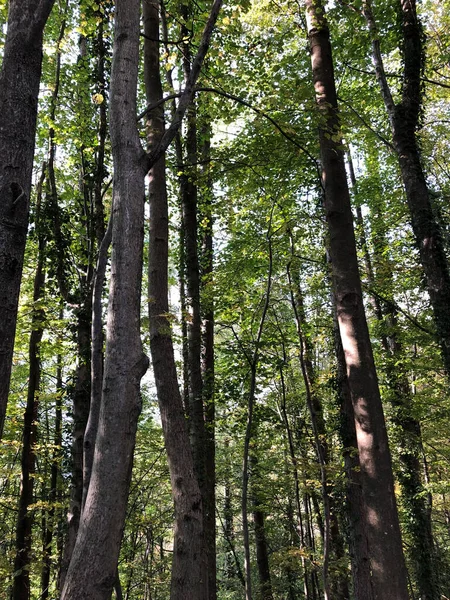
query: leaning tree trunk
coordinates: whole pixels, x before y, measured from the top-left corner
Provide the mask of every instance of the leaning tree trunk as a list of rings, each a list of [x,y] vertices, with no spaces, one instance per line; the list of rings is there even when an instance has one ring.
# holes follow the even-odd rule
[[[377,78],[390,123],[395,151],[397,155],[411,219],[411,223],[422,266],[425,274],[427,288],[432,306],[437,335],[447,376],[450,378],[450,271],[442,237],[442,232],[434,213],[421,160],[421,155],[416,133],[419,127],[422,101],[422,83],[421,79],[424,63],[423,30],[416,11],[416,0],[402,0],[398,2],[402,25],[403,42],[402,49],[404,61],[401,102],[395,103],[387,81],[381,52],[379,35],[372,11],[370,0],[364,0],[363,11],[372,37],[372,52]],[[435,590],[432,596],[437,597]]]
[[[19,294],[27,230],[36,127],[38,94],[41,75],[43,30],[55,0],[10,0],[9,5],[8,26],[0,78],[0,289],[0,439],[3,431],[9,389]]]
[[[358,267],[350,201],[343,154],[339,138],[340,128],[329,32],[323,6],[318,0],[306,0],[307,18],[313,76],[317,103],[321,116],[320,131],[320,143],[323,172],[324,203],[329,235],[329,248],[340,335],[344,349],[348,380],[353,405],[361,469],[363,492],[366,509],[365,517],[370,547],[374,599],[408,600],[406,568],[403,555],[400,529],[395,498],[391,459],[373,355],[365,315]]]
[[[136,96],[139,55],[139,34],[140,0],[116,0],[115,31],[111,85],[111,140],[114,165],[112,257],[102,401],[90,484],[82,514],[77,538],[62,594],[62,599],[109,600],[116,580],[117,564],[124,524],[138,417],[141,409],[140,380],[146,370],[148,361],[143,353],[140,338],[140,304],[144,207],[144,157],[136,125]]]

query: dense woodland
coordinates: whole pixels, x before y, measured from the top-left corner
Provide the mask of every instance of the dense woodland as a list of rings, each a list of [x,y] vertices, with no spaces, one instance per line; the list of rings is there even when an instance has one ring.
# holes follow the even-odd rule
[[[450,96],[450,4],[431,0],[241,0],[76,0],[11,0],[0,3],[0,430],[0,598],[7,600],[445,600],[450,594],[450,155],[448,143]]]

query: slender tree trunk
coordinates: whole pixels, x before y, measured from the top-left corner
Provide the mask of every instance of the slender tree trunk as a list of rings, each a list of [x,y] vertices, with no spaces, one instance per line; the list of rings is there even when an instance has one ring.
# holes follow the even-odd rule
[[[272,283],[272,277],[273,261],[271,236],[271,219],[267,235],[269,259],[267,282],[263,308],[255,341],[255,348],[252,356],[248,357],[250,369],[250,384],[248,396],[247,415],[247,421],[245,433],[242,472],[242,485],[241,504],[244,554],[245,582],[245,594],[246,600],[252,600],[251,560],[250,551],[250,535],[248,519],[248,498],[250,474],[249,464],[250,454],[250,446],[254,433],[254,411],[256,398],[257,371],[259,360],[261,339],[269,306]]]
[[[2,199],[0,203],[0,440],[3,430],[9,389],[20,286],[27,230],[35,140],[38,95],[41,74],[43,30],[55,0],[10,0],[9,5],[7,33],[0,76],[0,195]]]
[[[39,389],[41,372],[40,355],[40,344],[44,329],[44,310],[36,306],[42,301],[45,282],[45,238],[42,232],[42,209],[41,205],[42,189],[45,173],[44,169],[39,183],[36,216],[38,236],[38,262],[34,282],[33,301],[34,305],[29,346],[29,374],[26,409],[24,417],[23,442],[21,461],[21,482],[16,531],[16,553],[14,561],[14,575],[12,595],[12,600],[29,600],[31,591],[30,584],[30,570],[32,559],[32,529],[33,515],[30,507],[33,502],[36,461],[35,446],[37,439],[37,432],[39,397]]]
[[[194,464],[177,376],[168,313],[168,211],[165,166],[165,160],[162,156],[151,170],[149,190],[150,210],[149,295],[150,340],[153,367],[169,464],[175,508],[174,552],[171,585],[171,600],[207,600],[207,579],[205,571],[203,512],[201,494],[194,468]],[[145,62],[145,81],[148,104],[153,104],[162,98],[162,90],[159,68],[159,3],[155,0],[144,0]],[[164,136],[164,113],[162,105],[148,114],[148,142],[150,151]]]
[[[315,389],[316,377],[312,359],[313,353],[313,348],[304,331],[307,326],[302,292],[298,272],[289,265],[288,270],[288,275],[291,293],[291,302],[295,316],[299,341],[301,367],[306,390],[307,405],[310,413],[315,443],[316,456],[318,460],[322,485],[322,496],[324,511],[324,525],[323,529],[324,547],[324,558],[323,575],[325,594],[335,600],[344,599],[349,596],[348,581],[341,575],[332,579],[328,583],[328,564],[333,552],[338,560],[343,557],[343,546],[332,494],[330,494],[330,484],[327,472],[330,458],[322,403]],[[292,258],[296,252],[292,244]]]
[[[256,561],[258,570],[259,588],[256,597],[260,600],[273,600],[273,596],[269,560],[269,556],[265,526],[265,514],[263,510],[258,487],[261,485],[257,482],[258,476],[258,459],[256,454],[257,448],[254,447],[250,456],[251,480],[251,496],[252,512],[255,536]]]
[[[402,100],[395,105],[385,74],[379,35],[372,11],[371,2],[367,0],[363,1],[363,11],[370,31],[372,42],[372,52],[377,78],[391,126],[394,147],[397,154],[411,219],[411,223],[422,266],[424,270],[427,288],[433,310],[438,340],[440,344],[444,366],[448,377],[450,377],[450,272],[442,237],[442,232],[433,210],[422,164],[420,151],[416,133],[419,128],[422,103],[422,84],[421,80],[425,56],[423,31],[416,9],[416,0],[399,0],[397,4],[402,21],[403,42],[402,47],[404,63],[402,90]],[[438,593],[433,584],[430,598],[438,598]]]
[[[353,406],[361,468],[363,491],[366,509],[365,515],[369,538],[374,596],[375,600],[408,600],[406,568],[403,555],[400,529],[394,491],[391,459],[374,361],[364,309],[357,259],[349,192],[346,177],[344,159],[339,140],[340,129],[329,32],[323,7],[319,1],[306,0],[307,17],[313,76],[317,103],[321,116],[320,143],[323,172],[322,184],[325,192],[325,210],[328,228],[331,265],[339,328],[345,356],[348,380]]]
[[[195,100],[186,111],[185,159],[182,169],[181,195],[182,225],[184,245],[186,306],[187,348],[187,364],[189,407],[189,428],[195,469],[203,499],[206,476],[205,475],[205,426],[202,391],[203,387],[201,368],[201,324],[200,301],[200,272],[198,246],[198,185],[197,168],[198,156],[197,133],[197,112]],[[183,67],[185,82],[188,81],[191,70],[191,53],[189,43],[183,43]],[[190,6],[183,2],[179,11],[183,21],[187,22],[190,16]],[[190,32],[184,23],[181,28],[181,39],[189,39]]]
[[[201,128],[201,156],[204,167],[202,174],[204,179],[200,194],[201,205],[200,212],[201,220],[204,224],[201,260],[201,305],[203,321],[202,365],[203,401],[205,420],[205,437],[204,442],[205,464],[204,509],[205,543],[208,566],[208,575],[209,581],[208,588],[209,600],[216,600],[217,594],[216,559],[216,513],[215,486],[216,482],[215,463],[215,402],[214,389],[215,385],[214,372],[214,300],[213,277],[213,248],[212,183],[209,175],[211,152],[211,128],[208,115]]]
[[[55,416],[55,425],[54,446],[50,474],[50,488],[48,496],[49,507],[47,513],[45,521],[46,525],[43,537],[43,564],[41,576],[41,600],[47,600],[50,592],[49,589],[52,565],[54,562],[52,559],[52,551],[55,527],[56,525],[55,516],[57,515],[56,504],[58,497],[59,487],[62,438],[62,375],[61,356],[58,355],[57,378]]]
[[[114,165],[112,254],[111,265],[111,281],[108,309],[106,349],[102,398],[91,478],[75,546],[62,593],[62,600],[109,600],[116,581],[117,563],[124,524],[138,417],[141,409],[140,380],[146,370],[148,362],[142,351],[140,336],[140,303],[144,208],[144,157],[136,125],[136,96],[139,55],[139,34],[140,0],[116,0],[114,45],[111,81],[111,137]]]

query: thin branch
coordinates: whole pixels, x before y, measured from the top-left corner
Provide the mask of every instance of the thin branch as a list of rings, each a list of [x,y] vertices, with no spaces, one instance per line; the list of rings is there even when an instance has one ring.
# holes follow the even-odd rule
[[[369,125],[369,123],[354,109],[350,103],[341,97],[338,97],[338,100],[347,106],[357,117],[363,124],[367,128],[391,150],[394,150],[394,146],[383,136]]]
[[[201,70],[202,65],[210,44],[211,38],[219,13],[223,0],[214,0],[208,20],[205,26],[199,48],[193,62],[189,76],[170,125],[157,146],[153,151],[145,155],[145,167],[148,172],[152,167],[159,160],[175,137],[183,119],[185,113],[192,100],[195,93],[195,86]]]
[[[193,93],[204,92],[208,92],[216,94],[236,102],[248,108],[257,114],[265,118],[280,132],[283,137],[292,143],[306,155],[313,163],[318,173],[319,177],[321,177],[321,173],[319,164],[315,157],[291,135],[287,132],[269,115],[264,111],[256,107],[247,101],[230,93],[211,87],[196,87]],[[147,114],[165,102],[181,97],[185,93],[171,94],[165,97],[156,103],[149,106],[137,116],[137,120],[139,120],[146,116]],[[390,144],[386,140],[385,143]]]
[[[450,89],[450,85],[427,77],[422,76],[420,79],[421,81],[435,85],[443,88]],[[376,76],[376,72],[370,71],[353,66],[348,63],[344,63],[346,67],[347,67],[351,70],[365,74],[371,76]],[[403,79],[403,75],[396,73],[386,72],[385,74],[386,78],[392,78]]]
[[[436,333],[423,326],[413,317],[404,310],[394,301],[387,298],[376,292],[373,288],[364,286],[365,288],[370,294],[386,303],[402,314],[417,328],[427,334],[433,337],[436,337]]]

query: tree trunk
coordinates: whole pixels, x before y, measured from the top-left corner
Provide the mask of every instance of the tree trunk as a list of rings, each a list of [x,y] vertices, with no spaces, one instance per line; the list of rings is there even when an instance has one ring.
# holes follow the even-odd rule
[[[377,318],[382,328],[381,341],[386,357],[386,374],[389,391],[388,397],[393,408],[392,419],[394,426],[393,438],[397,446],[398,460],[397,476],[402,492],[400,500],[408,517],[405,526],[410,538],[410,559],[421,596],[425,600],[439,599],[438,578],[435,568],[436,563],[431,518],[422,479],[422,469],[421,460],[422,450],[420,422],[413,416],[413,400],[407,374],[405,370],[402,344],[398,335],[397,312],[392,302],[382,300],[375,294],[377,273],[372,267],[372,263],[365,237],[363,216],[359,208],[358,219],[364,253],[368,279]],[[380,198],[378,209],[372,213],[372,222],[376,237],[373,254],[375,267],[379,266],[382,271],[383,285],[390,298],[394,283],[394,277],[391,261],[382,254],[388,244],[383,226],[384,222],[384,203]],[[349,157],[349,169],[353,190],[357,192],[357,184],[350,155]]]
[[[334,337],[337,366],[337,392],[340,409],[340,435],[344,451],[344,461],[346,476],[346,512],[349,525],[348,532],[352,575],[353,589],[355,600],[374,600],[370,567],[370,558],[369,543],[366,519],[366,509],[363,496],[361,471],[351,394],[348,382],[345,356],[340,336],[334,299],[333,295],[333,303],[335,327]]]
[[[41,74],[43,30],[55,0],[10,0],[9,5],[7,33],[0,76],[0,193],[2,200],[0,204],[0,440],[3,430],[9,389],[19,294],[27,230],[35,140],[38,95]]]
[[[45,520],[46,526],[43,535],[43,563],[41,575],[41,600],[46,600],[49,596],[49,591],[52,562],[52,548],[54,536],[56,507],[55,505],[58,500],[58,492],[61,487],[59,483],[62,441],[62,376],[61,357],[59,354],[57,369],[57,393],[55,411],[55,424],[54,447],[51,466],[50,477],[50,488],[48,496],[48,500],[49,506]]]
[[[258,476],[258,459],[256,455],[257,447],[254,447],[250,456],[251,474],[252,479],[251,494],[252,512],[255,536],[256,561],[258,570],[259,586],[258,592],[255,596],[260,600],[273,600],[273,596],[269,561],[269,557],[267,541],[265,529],[265,514],[263,510],[258,487],[261,485],[257,482]]]
[[[140,380],[146,370],[148,362],[142,351],[140,336],[140,304],[144,206],[144,157],[136,125],[136,96],[139,55],[139,34],[140,0],[116,0],[114,45],[111,81],[111,138],[114,166],[112,256],[111,263],[111,280],[108,309],[106,349],[101,410],[90,484],[82,514],[77,538],[62,594],[62,600],[109,600],[116,581],[117,563],[124,524],[138,417],[141,409]]]
[[[258,329],[254,345],[254,351],[252,356],[248,357],[250,370],[250,383],[247,401],[247,420],[244,441],[244,445],[242,471],[242,483],[241,506],[244,551],[245,585],[245,596],[246,600],[252,600],[251,558],[250,551],[250,534],[248,520],[248,496],[250,476],[249,462],[250,458],[250,447],[252,439],[254,435],[254,411],[256,399],[257,371],[259,360],[261,339],[269,306],[272,283],[273,261],[271,235],[271,218],[267,235],[269,261],[267,281],[263,307]]]
[[[205,423],[204,451],[205,455],[205,481],[203,497],[204,506],[205,547],[208,564],[208,588],[209,600],[216,600],[217,595],[216,558],[216,535],[215,486],[216,482],[215,463],[215,416],[214,341],[213,250],[212,184],[209,175],[210,164],[211,129],[208,115],[200,130],[202,140],[201,153],[204,180],[200,192],[201,206],[200,210],[201,220],[204,224],[201,260],[201,305],[203,321],[202,366],[202,388]]]
[[[170,472],[175,509],[174,548],[171,585],[171,600],[207,600],[206,560],[204,554],[203,509],[200,490],[194,469],[194,463],[189,440],[188,426],[184,414],[182,400],[179,390],[170,326],[168,299],[168,212],[165,167],[165,160],[162,156],[151,170],[149,189],[150,211],[149,286],[149,309],[151,354]],[[150,106],[163,98],[159,67],[159,3],[155,0],[146,0],[144,4],[145,58],[145,77],[147,100]],[[147,125],[149,150],[153,149],[164,136],[164,112],[162,105],[149,113]]]
[[[12,595],[12,600],[30,600],[30,570],[32,559],[32,528],[33,516],[30,508],[33,502],[36,461],[35,446],[37,439],[37,430],[41,366],[39,354],[39,348],[43,333],[44,312],[42,308],[36,307],[42,300],[45,282],[45,239],[42,232],[42,210],[41,205],[42,187],[45,174],[44,169],[38,188],[38,195],[36,213],[37,228],[39,241],[38,246],[38,262],[34,282],[33,304],[34,302],[29,348],[29,375],[26,408],[24,418],[23,443],[21,461],[21,482],[16,531],[16,552],[14,562],[14,575]]]
[[[322,486],[322,496],[324,511],[324,560],[323,575],[325,594],[335,600],[348,598],[348,580],[340,574],[328,581],[328,565],[332,552],[339,561],[343,556],[343,546],[333,496],[330,492],[330,483],[327,471],[329,464],[329,450],[326,427],[323,412],[322,402],[315,389],[316,383],[316,376],[312,358],[313,354],[313,347],[305,332],[307,326],[304,306],[303,295],[297,270],[289,265],[288,272],[292,305],[295,317],[299,342],[301,369],[305,385],[307,406],[310,414],[314,437],[316,454],[320,470],[320,475]],[[292,242],[292,260],[295,254],[295,249]]]
[[[325,195],[324,203],[329,235],[329,247],[339,329],[345,356],[348,380],[354,412],[362,479],[363,492],[366,509],[365,515],[370,546],[372,579],[375,599],[408,600],[406,568],[403,555],[400,529],[395,498],[391,459],[373,355],[365,315],[357,260],[350,199],[340,138],[340,129],[329,32],[323,7],[319,1],[306,0],[307,18],[313,76],[317,104],[321,115],[320,136],[321,157],[323,169],[322,183]]]
[[[397,154],[411,219],[411,223],[422,266],[425,274],[427,290],[431,301],[438,340],[440,344],[444,366],[448,377],[450,377],[450,272],[440,227],[434,213],[421,161],[421,156],[416,133],[419,127],[422,102],[422,75],[425,53],[423,45],[424,36],[421,24],[417,14],[415,0],[402,0],[398,2],[402,23],[403,42],[402,49],[404,61],[401,103],[395,104],[387,81],[381,52],[379,36],[369,0],[363,2],[363,11],[371,34],[373,60],[378,81],[389,118],[395,150]],[[430,597],[437,598],[435,590]]]

